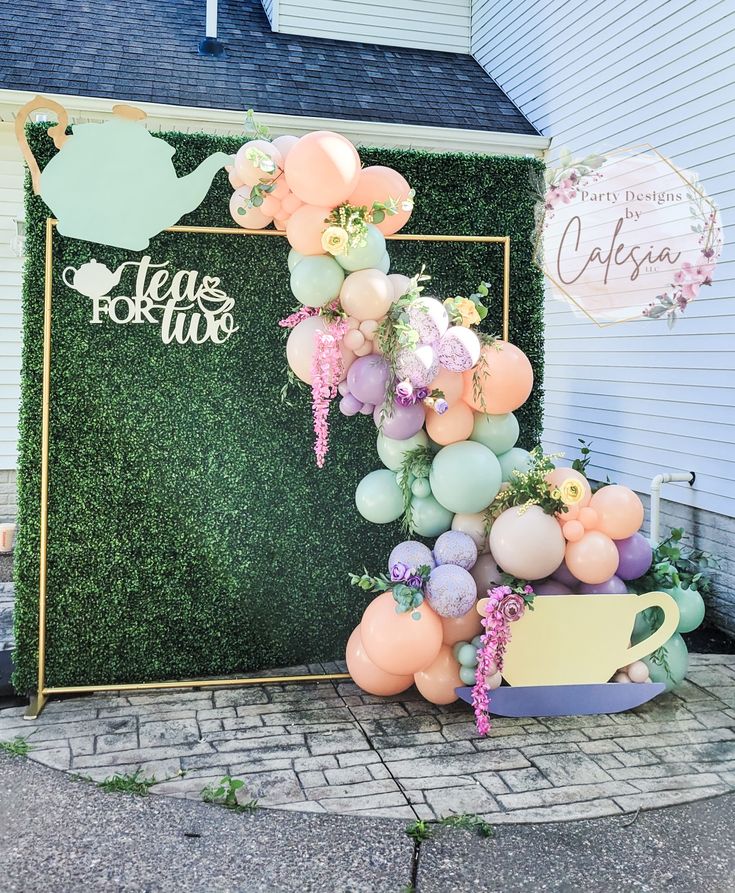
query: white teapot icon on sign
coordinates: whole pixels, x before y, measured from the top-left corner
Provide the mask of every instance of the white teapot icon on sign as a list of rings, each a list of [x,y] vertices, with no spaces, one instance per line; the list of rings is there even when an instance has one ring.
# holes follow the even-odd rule
[[[130,262],[123,263],[113,272],[104,264],[93,259],[77,269],[71,266],[67,267],[63,270],[62,277],[65,284],[85,296],[91,298],[99,298],[106,295],[119,283],[123,267]],[[70,271],[73,275],[70,282],[67,276]]]

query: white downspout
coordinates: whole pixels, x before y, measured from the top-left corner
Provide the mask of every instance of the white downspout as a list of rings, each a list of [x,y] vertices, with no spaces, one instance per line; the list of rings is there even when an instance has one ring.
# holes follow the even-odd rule
[[[199,55],[221,58],[224,56],[224,46],[218,38],[218,0],[206,0],[205,29],[205,37],[199,44]]]
[[[684,473],[674,472],[667,472],[656,475],[651,482],[651,497],[650,501],[651,509],[650,530],[649,541],[654,548],[660,543],[660,514],[661,486],[666,483],[677,482],[687,482],[692,487],[696,478],[695,472],[688,472]]]

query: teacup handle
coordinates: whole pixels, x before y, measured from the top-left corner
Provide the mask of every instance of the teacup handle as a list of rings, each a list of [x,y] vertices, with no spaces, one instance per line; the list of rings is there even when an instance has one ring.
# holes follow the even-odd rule
[[[648,593],[638,596],[636,615],[649,608],[656,607],[660,608],[664,614],[664,619],[661,627],[644,640],[630,647],[625,653],[621,666],[626,666],[650,654],[666,642],[676,631],[679,621],[679,609],[675,600],[666,593],[658,591]]]
[[[62,278],[65,284],[71,289],[75,289],[73,282],[69,282],[67,278],[67,274],[70,270],[75,275],[78,271],[72,266],[68,266],[63,270],[62,274]]]

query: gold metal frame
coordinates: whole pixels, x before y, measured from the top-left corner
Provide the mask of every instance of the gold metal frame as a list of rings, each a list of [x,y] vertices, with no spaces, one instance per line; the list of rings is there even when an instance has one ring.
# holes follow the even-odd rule
[[[44,320],[43,345],[40,533],[39,618],[38,666],[37,689],[23,717],[28,720],[34,720],[39,716],[49,696],[111,691],[141,691],[155,689],[225,687],[270,683],[311,682],[350,679],[349,674],[345,673],[200,679],[122,684],[47,687],[45,681],[48,515],[49,449],[51,370],[51,321],[53,282],[53,233],[58,221],[49,217],[46,222],[45,243]],[[487,236],[402,234],[387,235],[388,240],[440,242],[494,243],[503,245],[503,294],[502,339],[507,341],[509,336],[510,278],[510,236]],[[173,226],[164,231],[169,232],[248,236],[284,237],[286,233],[276,230],[253,230],[231,227],[185,226]]]

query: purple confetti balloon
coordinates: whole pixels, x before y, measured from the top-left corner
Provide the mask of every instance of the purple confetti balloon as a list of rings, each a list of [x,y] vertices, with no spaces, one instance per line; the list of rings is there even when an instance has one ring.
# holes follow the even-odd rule
[[[396,440],[406,440],[419,432],[423,426],[425,418],[425,411],[421,402],[404,407],[394,403],[392,415],[382,419],[383,411],[382,404],[376,406],[373,416],[376,426],[384,436]]]
[[[379,404],[384,401],[390,375],[387,361],[381,356],[371,355],[357,358],[350,366],[347,373],[347,380],[350,392],[363,403]]]
[[[579,585],[579,581],[568,569],[565,561],[563,561],[561,565],[556,569],[552,575],[552,578],[573,589]]]
[[[452,326],[441,338],[437,346],[437,353],[440,364],[449,371],[460,372],[469,370],[479,361],[481,348],[478,336],[468,328],[460,326]]]
[[[439,363],[435,352],[432,346],[427,344],[418,344],[416,348],[404,348],[399,351],[396,358],[396,377],[401,380],[408,379],[415,388],[426,387],[433,381],[439,370]]]
[[[447,531],[438,537],[434,546],[434,556],[438,565],[455,565],[469,571],[474,567],[477,559],[477,547],[474,541],[468,534],[458,531]]]
[[[447,564],[436,567],[432,572],[426,587],[426,596],[429,604],[438,615],[445,617],[458,617],[464,615],[473,608],[477,597],[477,588],[474,580],[468,571],[456,565]]]
[[[437,298],[429,296],[422,296],[411,303],[407,312],[410,325],[418,333],[420,342],[432,344],[442,337],[449,325],[448,313],[445,307]]]
[[[645,537],[638,532],[629,537],[615,541],[619,556],[619,564],[616,575],[623,580],[634,580],[646,573],[651,566],[653,554],[651,545]]]
[[[619,576],[615,575],[608,580],[598,584],[589,584],[583,583],[579,585],[578,590],[579,594],[626,594],[628,591],[626,584]]]
[[[389,574],[393,566],[398,563],[403,563],[408,567],[417,569],[421,566],[425,565],[433,569],[435,566],[435,561],[431,551],[427,546],[417,541],[405,541],[396,545],[390,554],[388,564],[388,570]]]

